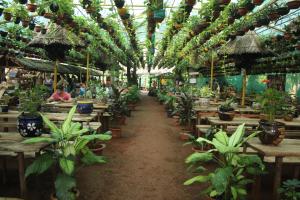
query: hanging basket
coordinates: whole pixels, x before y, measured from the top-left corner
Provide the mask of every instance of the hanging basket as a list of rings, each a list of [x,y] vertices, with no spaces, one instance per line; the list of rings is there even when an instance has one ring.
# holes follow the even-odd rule
[[[163,21],[165,17],[165,9],[161,9],[157,10],[154,10],[153,15],[154,20],[159,23]]]

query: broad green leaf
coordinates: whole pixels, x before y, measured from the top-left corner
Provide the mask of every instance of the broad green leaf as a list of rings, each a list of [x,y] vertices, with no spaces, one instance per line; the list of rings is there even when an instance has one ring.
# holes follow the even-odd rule
[[[72,119],[74,114],[75,114],[76,110],[77,105],[76,107],[76,105],[72,107],[69,112],[68,115],[65,120],[62,126],[62,130],[64,134],[67,134],[68,129],[70,128]]]
[[[196,182],[197,183],[202,183],[207,182],[211,179],[210,178],[209,176],[205,176],[199,175],[200,176],[196,176],[184,182],[184,185],[190,185]]]
[[[227,132],[222,131],[218,131],[220,132],[217,132],[214,136],[219,142],[225,145],[228,145],[229,138],[228,137],[226,133]]]
[[[213,159],[213,154],[208,152],[206,152],[200,153],[196,152],[192,154],[186,158],[185,163],[189,164],[190,163],[201,162],[205,162],[209,161]]]
[[[228,185],[230,180],[230,176],[232,175],[232,168],[230,167],[226,167],[224,168],[219,168],[215,171],[214,175],[211,180],[212,184],[212,185],[218,193],[219,194],[220,194],[224,193]]]
[[[76,154],[75,149],[73,144],[68,144],[68,146],[67,144],[63,150],[65,152],[63,152],[65,157],[68,157],[70,155],[75,156]]]
[[[45,124],[49,127],[51,132],[52,132],[55,139],[59,139],[58,136],[57,132],[58,133],[60,132],[58,127],[45,116],[42,114],[41,115]]]
[[[242,196],[243,196],[247,195],[247,191],[245,189],[239,188],[238,187],[237,192],[238,194]]]
[[[85,128],[82,129],[75,132],[71,133],[72,136],[79,136],[83,134],[83,133],[87,133],[89,130]]]
[[[90,142],[88,140],[80,138],[81,139],[78,139],[74,145],[76,153],[78,153]]]
[[[74,171],[75,164],[73,160],[63,157],[59,159],[59,164],[62,171],[68,175],[72,175],[72,174]]]
[[[57,198],[63,200],[75,200],[75,195],[72,191],[76,186],[76,181],[74,177],[64,174],[59,174],[56,179],[55,182],[55,189]]]
[[[242,140],[244,135],[245,127],[244,129],[245,124],[241,124],[243,125],[239,125],[235,132],[230,136],[228,144],[229,146],[234,147],[239,144]]]
[[[22,143],[26,144],[41,143],[53,143],[57,141],[58,140],[48,137],[32,137],[34,138],[27,139],[22,142]]]
[[[235,187],[231,186],[231,192],[233,199],[234,200],[236,200],[238,196],[237,191],[237,189]]]
[[[86,135],[82,136],[82,138],[90,141],[94,140],[98,140],[107,141],[111,139],[112,137],[111,135],[99,134],[95,134],[91,135]]]
[[[81,160],[84,164],[89,165],[98,163],[101,164],[106,163],[105,157],[103,156],[98,156],[93,153],[93,152],[88,149],[86,149],[82,151],[83,155],[82,159]]]
[[[212,197],[214,197],[218,195],[219,193],[215,190],[213,190],[211,191],[209,196]]]
[[[200,143],[205,142],[209,144],[213,144],[212,143],[211,141],[201,137],[199,137],[196,141]]]
[[[32,164],[28,166],[26,170],[25,175],[27,177],[32,174],[40,174],[46,171],[54,162],[53,155],[50,153],[45,153],[36,158]]]

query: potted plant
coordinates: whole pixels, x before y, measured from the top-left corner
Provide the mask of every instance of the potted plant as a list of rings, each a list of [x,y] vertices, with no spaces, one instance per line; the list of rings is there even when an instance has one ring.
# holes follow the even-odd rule
[[[198,91],[197,89],[197,94],[199,98],[199,102],[200,106],[207,107],[210,105],[210,99],[213,95],[214,94],[210,87],[208,86],[205,86],[201,87]]]
[[[292,180],[288,180],[284,181],[281,187],[278,191],[281,195],[281,200],[299,200],[300,198],[300,191],[299,193],[300,185],[300,180],[294,179],[290,179]]]
[[[97,134],[91,134],[93,135],[86,134],[89,129],[82,129],[80,123],[75,123],[71,122],[77,106],[73,106],[61,127],[57,127],[54,123],[42,115],[43,120],[50,129],[51,134],[50,137],[38,137],[25,140],[23,143],[32,144],[42,142],[52,144],[52,148],[45,149],[41,155],[30,165],[26,168],[25,176],[27,177],[33,174],[41,174],[48,170],[51,166],[58,167],[58,173],[55,180],[55,192],[51,198],[61,200],[75,200],[79,195],[79,191],[76,187],[76,182],[75,175],[77,162],[75,160],[80,160],[83,164],[89,165],[97,163],[104,163],[106,162],[103,156],[97,156],[89,149],[87,145],[90,141],[99,140],[105,141],[110,139],[111,135]]]
[[[46,97],[47,93],[47,88],[43,86],[38,86],[40,87],[35,87],[27,91],[19,92],[18,95],[20,104],[19,105],[19,109],[21,113],[18,118],[18,125],[17,127],[20,134],[24,137],[31,137],[38,136],[42,134],[43,125],[43,121],[41,116],[38,112],[40,109],[45,97]]]
[[[224,102],[224,103],[220,105],[218,112],[218,117],[219,115],[220,120],[228,121],[232,121],[234,119],[235,113],[233,105],[232,107],[233,99],[229,99],[231,100],[226,100],[226,102]]]
[[[6,21],[10,21],[12,18],[12,8],[5,8],[3,11],[3,16]]]
[[[246,141],[255,136],[256,132],[245,138],[245,130],[244,125],[240,125],[233,134],[229,137],[226,132],[222,131],[217,132],[213,139],[209,140],[201,137],[196,140],[199,142],[203,142],[211,145],[213,149],[209,151],[200,153],[201,152],[195,152],[188,157],[185,162],[190,165],[190,168],[195,167],[195,173],[200,173],[200,174],[186,181],[183,185],[190,185],[196,183],[208,183],[207,189],[203,190],[203,194],[208,195],[212,198],[218,200],[232,200],[245,199],[247,195],[247,185],[252,182],[248,175],[261,175],[264,171],[264,166],[261,158],[256,155],[244,154],[239,153],[239,150]],[[209,173],[204,173],[207,169],[203,166],[198,164],[206,163],[209,162],[213,162],[218,166],[213,171],[209,171]]]
[[[101,155],[103,154],[103,150],[106,148],[106,144],[102,141],[97,139],[93,140],[91,140],[88,144],[89,149],[96,155],[102,156]],[[96,135],[98,134],[97,131],[92,130],[88,131],[93,134],[91,135]],[[107,135],[111,138],[111,133],[112,132],[108,131],[102,134]]]
[[[292,105],[287,105],[283,107],[283,112],[284,116],[283,117],[285,121],[293,121],[293,119],[295,115],[296,111],[296,107]]]
[[[275,121],[276,114],[277,114],[282,111],[282,108],[285,104],[287,94],[285,93],[272,88],[267,88],[262,94],[258,96],[258,101],[261,105],[261,110],[263,114],[265,114],[261,120],[259,121],[259,125],[258,129],[261,131],[259,135],[259,138],[263,144],[272,144],[277,145],[283,140],[285,133],[284,124]]]
[[[288,0],[287,3],[286,3],[289,9],[296,9],[300,7],[300,1],[298,0]]]
[[[33,12],[35,12],[37,8],[37,6],[36,2],[37,4],[36,0],[29,0],[30,3],[27,3],[27,7],[28,11]]]

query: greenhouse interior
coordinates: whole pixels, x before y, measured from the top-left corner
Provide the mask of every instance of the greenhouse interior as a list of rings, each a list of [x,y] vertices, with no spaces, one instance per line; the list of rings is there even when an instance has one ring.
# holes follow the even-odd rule
[[[263,200],[300,200],[300,0],[0,0],[0,200]]]

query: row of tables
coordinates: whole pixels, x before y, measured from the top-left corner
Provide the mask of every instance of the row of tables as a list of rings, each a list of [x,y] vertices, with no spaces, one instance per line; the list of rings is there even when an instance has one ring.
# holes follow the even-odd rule
[[[247,152],[247,149],[250,148],[256,151],[259,156],[264,160],[264,158],[274,158],[275,166],[275,173],[273,187],[273,200],[279,200],[279,195],[277,191],[280,186],[281,182],[282,169],[285,159],[290,159],[299,161],[293,164],[299,165],[300,157],[300,140],[296,139],[285,139],[277,146],[265,145],[260,142],[258,138],[253,138],[246,143],[244,148],[244,152]],[[255,128],[258,127],[260,119],[256,118],[243,117],[243,114],[250,114],[255,115],[260,113],[260,111],[253,109],[249,107],[241,108],[237,108],[235,111],[240,114],[235,117],[232,121],[223,121],[216,117],[215,117],[218,110],[218,106],[215,105],[207,107],[196,107],[193,109],[197,112],[197,116],[206,117],[210,125],[215,126],[221,127],[225,129],[229,126],[236,126],[240,125],[244,123],[246,126]],[[253,192],[253,199],[258,200],[260,199],[260,185],[261,177],[256,177]],[[275,120],[282,123],[287,127],[300,128],[300,117],[290,122],[285,121],[281,119]],[[299,176],[299,170],[298,166],[295,171],[298,171],[298,172],[294,173]]]
[[[0,132],[0,152],[2,156],[12,155],[16,155],[18,162],[18,167],[20,187],[20,197],[26,199],[26,192],[27,192],[25,176],[25,154],[34,153],[38,155],[40,151],[49,144],[42,143],[30,144],[25,144],[21,143],[27,138],[22,137],[19,133],[13,132],[5,133],[7,132]],[[42,113],[50,120],[53,121],[60,122],[64,121],[68,114],[66,111],[75,105],[74,103],[49,103],[45,105],[47,108],[58,108],[59,113],[45,112]],[[75,113],[72,121],[89,124],[90,122],[99,120],[99,115],[102,115],[109,105],[98,104],[94,104],[94,109],[93,113],[89,114],[81,114]],[[4,123],[9,120],[16,121],[18,117],[21,113],[17,111],[10,111],[7,113],[0,113],[0,117],[3,121],[0,123]]]

